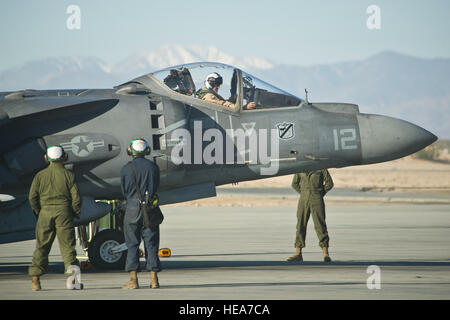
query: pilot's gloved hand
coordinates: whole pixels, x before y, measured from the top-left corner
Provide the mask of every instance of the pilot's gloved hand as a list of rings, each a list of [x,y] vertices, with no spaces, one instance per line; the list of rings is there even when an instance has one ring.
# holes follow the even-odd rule
[[[244,109],[248,110],[255,109],[256,109],[256,103],[254,102],[249,102],[248,104],[244,106]]]

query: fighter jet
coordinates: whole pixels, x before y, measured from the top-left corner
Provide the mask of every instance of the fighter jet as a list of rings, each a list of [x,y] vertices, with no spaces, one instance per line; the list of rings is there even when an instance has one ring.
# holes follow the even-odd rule
[[[0,202],[0,243],[28,240],[34,238],[35,219],[27,200],[28,191],[34,174],[45,167],[44,156],[47,146],[59,144],[63,146],[68,155],[66,167],[74,172],[83,200],[81,219],[76,221],[78,226],[100,218],[111,210],[108,204],[94,201],[98,199],[123,199],[120,184],[120,168],[130,160],[126,150],[132,138],[145,138],[151,146],[151,157],[161,169],[161,182],[159,194],[161,205],[215,196],[217,186],[225,184],[289,174],[323,168],[334,168],[390,161],[413,153],[431,144],[438,138],[423,128],[402,120],[380,115],[360,113],[358,105],[341,103],[313,103],[286,92],[239,69],[225,64],[204,62],[176,66],[141,76],[111,89],[29,90],[0,93],[0,194],[8,195],[10,201]],[[215,91],[208,87],[207,80],[211,75],[220,80],[220,85]],[[215,101],[202,99],[202,88],[215,96]]]

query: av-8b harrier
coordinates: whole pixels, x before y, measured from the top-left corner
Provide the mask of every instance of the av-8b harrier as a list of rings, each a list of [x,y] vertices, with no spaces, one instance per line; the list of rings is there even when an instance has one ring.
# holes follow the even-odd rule
[[[10,195],[13,200],[0,203],[0,243],[34,239],[35,219],[26,198],[34,174],[46,166],[43,158],[47,146],[61,144],[69,155],[66,167],[74,171],[83,199],[81,219],[75,222],[81,225],[100,218],[111,210],[108,204],[94,201],[98,199],[121,199],[120,169],[129,159],[126,150],[131,140],[137,136],[146,139],[151,145],[151,156],[161,168],[160,202],[166,204],[187,201],[216,195],[215,186],[236,182],[307,171],[322,168],[333,168],[389,161],[414,153],[435,141],[437,137],[420,127],[405,121],[385,116],[360,113],[357,105],[338,103],[311,103],[277,88],[237,68],[219,63],[195,63],[172,67],[139,77],[112,89],[54,90],[28,90],[0,93],[0,194]],[[230,102],[223,105],[202,99],[199,93],[208,75],[216,73],[221,76],[222,87],[215,95]],[[245,108],[252,102],[253,109]]]

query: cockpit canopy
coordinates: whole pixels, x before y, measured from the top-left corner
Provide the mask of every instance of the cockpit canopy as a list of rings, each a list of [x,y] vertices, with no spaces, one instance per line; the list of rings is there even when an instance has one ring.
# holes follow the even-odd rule
[[[225,64],[204,62],[202,63],[194,63],[176,66],[168,68],[153,73],[151,74],[169,88],[179,93],[195,97],[200,99],[202,96],[201,92],[207,90],[205,81],[208,75],[215,73],[219,74],[223,78],[223,83],[216,92],[215,95],[233,104],[239,103],[244,106],[251,102],[256,103],[256,109],[267,108],[275,108],[299,105],[303,100],[261,80],[241,70]]]

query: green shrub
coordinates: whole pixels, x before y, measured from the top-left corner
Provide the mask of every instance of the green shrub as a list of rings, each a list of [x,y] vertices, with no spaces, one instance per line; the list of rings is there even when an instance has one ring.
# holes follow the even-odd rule
[[[423,149],[419,151],[414,154],[413,155],[414,158],[428,160],[435,160],[439,158],[440,150],[440,149],[436,143],[431,144],[433,145],[428,146]]]

